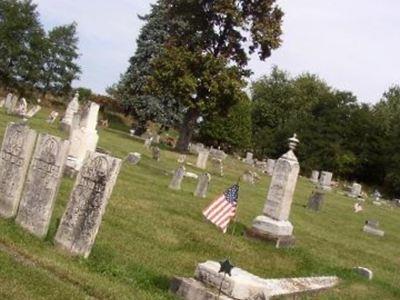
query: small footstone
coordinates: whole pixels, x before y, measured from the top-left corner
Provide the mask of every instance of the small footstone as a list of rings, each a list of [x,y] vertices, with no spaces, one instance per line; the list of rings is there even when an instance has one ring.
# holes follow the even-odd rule
[[[352,269],[360,275],[368,279],[368,280],[372,280],[373,278],[373,273],[370,269],[363,267],[356,267]]]

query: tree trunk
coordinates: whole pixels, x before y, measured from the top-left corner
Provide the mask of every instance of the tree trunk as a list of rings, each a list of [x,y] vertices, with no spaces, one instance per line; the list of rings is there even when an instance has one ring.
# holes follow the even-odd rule
[[[179,130],[179,136],[175,149],[180,152],[187,152],[188,150],[189,144],[192,138],[193,133],[196,125],[196,121],[199,116],[199,113],[194,109],[189,109],[185,116],[182,124]]]

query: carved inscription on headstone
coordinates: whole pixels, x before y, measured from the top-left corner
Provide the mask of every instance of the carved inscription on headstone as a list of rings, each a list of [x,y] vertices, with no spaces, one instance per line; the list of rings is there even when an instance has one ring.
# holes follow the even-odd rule
[[[16,222],[29,231],[39,237],[44,237],[47,233],[55,201],[57,194],[68,149],[69,141],[62,141],[60,138],[45,134],[40,134],[38,140],[28,174],[18,212]]]
[[[0,214],[2,217],[9,218],[14,217],[17,211],[21,196],[26,174],[32,154],[36,138],[36,132],[25,125],[11,123],[8,126],[5,133],[0,154]]]
[[[121,160],[104,154],[88,152],[88,155],[78,175],[66,209],[60,223],[55,239],[56,244],[75,255],[81,255],[85,257],[89,255],[99,229],[103,215],[117,178],[121,164]]]

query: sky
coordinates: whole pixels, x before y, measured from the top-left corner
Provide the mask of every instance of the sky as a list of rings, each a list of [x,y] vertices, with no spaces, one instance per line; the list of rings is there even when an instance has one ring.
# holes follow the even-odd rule
[[[283,25],[283,45],[273,52],[271,57],[264,62],[253,56],[249,65],[253,73],[251,79],[254,80],[270,72],[273,64],[295,76],[307,72],[317,74],[330,85],[338,89],[352,91],[361,102],[372,103],[377,102],[385,90],[394,84],[400,84],[400,40],[399,36],[400,20],[400,0],[277,0],[278,5],[282,8],[285,14]],[[128,66],[128,60],[134,53],[139,32],[143,22],[136,16],[146,14],[150,9],[150,4],[156,0],[93,0],[89,1],[75,0],[33,0],[37,3],[41,22],[47,30],[55,26],[70,23],[74,21],[78,23],[79,46],[80,56],[79,60],[82,70],[81,78],[73,85],[87,87],[98,93],[103,93],[107,87],[118,81],[120,74],[124,72]]]

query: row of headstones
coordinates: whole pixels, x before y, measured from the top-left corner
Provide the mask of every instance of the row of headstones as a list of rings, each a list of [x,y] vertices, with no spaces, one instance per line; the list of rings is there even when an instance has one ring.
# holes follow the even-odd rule
[[[70,143],[52,135],[38,134],[26,125],[10,123],[7,127],[3,141],[0,154],[0,215],[5,218],[11,218],[16,217],[15,221],[26,230],[41,238],[47,234],[65,163]],[[54,239],[56,244],[73,254],[87,256],[89,255],[102,219],[107,203],[119,172],[121,160],[110,156],[93,152],[88,152],[83,166],[78,175],[67,206]]]
[[[40,111],[41,107],[40,105],[35,105],[30,109],[28,111],[28,105],[26,99],[22,97],[19,100],[18,96],[14,95],[10,92],[5,98],[1,99],[0,100],[0,108],[4,107],[5,111],[6,109],[7,114],[15,114],[21,117],[26,118],[30,118]],[[40,99],[38,99],[38,103],[40,103]]]
[[[252,152],[246,152],[246,157],[242,161],[249,165],[254,166],[259,169],[264,173],[269,174],[267,175],[272,176],[274,169],[276,161],[276,160],[268,158],[269,159],[264,159],[261,161],[258,160],[253,158],[253,156],[254,156]]]
[[[211,179],[211,175],[208,173],[204,173],[199,176],[198,177],[198,181],[194,194],[197,197],[205,198],[207,194],[209,186]],[[182,165],[175,170],[172,178],[169,185],[169,188],[175,190],[180,190],[183,179],[185,177],[186,171],[185,167]]]

